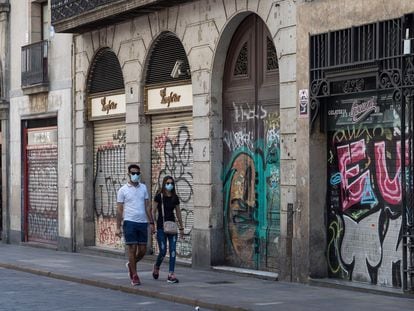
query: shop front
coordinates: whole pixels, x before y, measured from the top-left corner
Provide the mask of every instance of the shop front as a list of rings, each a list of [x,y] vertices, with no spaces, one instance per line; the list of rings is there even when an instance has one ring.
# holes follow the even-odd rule
[[[116,234],[116,202],[117,192],[122,185],[126,183],[126,127],[125,123],[126,101],[123,85],[122,72],[116,55],[110,49],[102,49],[97,54],[93,67],[90,84],[88,103],[88,117],[93,133],[93,144],[92,148],[93,158],[93,207],[95,241],[94,245],[101,248],[118,249],[124,249],[120,239]]]
[[[175,181],[176,192],[179,198],[184,228],[184,239],[180,239],[177,243],[177,256],[183,259],[191,259],[192,253],[191,233],[194,222],[193,184],[193,99],[192,86],[190,78],[188,61],[183,46],[177,37],[170,33],[164,33],[157,39],[152,50],[146,81],[146,96],[145,113],[150,117],[151,123],[151,196],[154,197],[162,184],[163,178],[168,175],[173,177]],[[174,52],[166,53],[170,46],[175,46]],[[154,238],[153,247],[156,253],[157,245]]]
[[[412,27],[410,18],[398,18],[310,36],[311,55],[310,73],[311,79],[310,87],[313,131],[326,135],[326,233],[328,273],[330,277],[356,282],[363,282],[380,286],[406,289],[412,285],[412,266],[413,250],[409,246],[413,239],[413,202],[412,198],[413,184],[412,172],[413,160],[412,138],[413,128],[413,112],[412,103],[413,87],[411,70],[413,58],[410,50],[403,52],[403,39],[400,30]],[[319,130],[315,125],[319,116]]]
[[[24,170],[24,223],[25,241],[38,243],[51,244],[57,246],[58,240],[58,131],[56,125],[49,126],[56,122],[56,118],[52,120],[43,120],[35,122],[28,121],[24,122],[24,160],[23,164]]]

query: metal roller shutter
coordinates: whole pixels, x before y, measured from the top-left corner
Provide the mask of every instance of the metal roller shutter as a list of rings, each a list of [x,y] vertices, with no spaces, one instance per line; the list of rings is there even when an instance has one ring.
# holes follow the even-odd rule
[[[53,244],[57,244],[58,234],[58,150],[57,145],[53,144],[43,145],[27,145],[28,198],[28,241],[33,241]],[[45,128],[41,130],[29,130],[29,132],[42,134],[48,130],[51,132],[58,130],[55,128]]]
[[[125,148],[126,128],[124,119],[100,121],[94,122],[94,184],[95,232],[95,240],[96,246],[122,249],[121,240],[115,235],[116,231],[116,197],[118,189],[126,182]]]
[[[192,249],[191,242],[191,236],[194,220],[193,187],[193,176],[192,172],[193,166],[192,115],[190,111],[185,113],[180,113],[161,115],[153,115],[151,125],[152,132],[151,155],[152,167],[151,192],[153,198],[161,185],[164,176],[169,175],[175,179],[176,191],[179,197],[183,220],[185,228],[185,239],[177,241],[177,256],[184,258],[191,258]],[[153,245],[155,252],[157,252],[156,240],[154,238]]]

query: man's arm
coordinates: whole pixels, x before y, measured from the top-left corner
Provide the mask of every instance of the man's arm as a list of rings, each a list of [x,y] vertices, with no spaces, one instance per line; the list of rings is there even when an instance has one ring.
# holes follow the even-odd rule
[[[117,218],[116,216],[117,222],[117,230],[116,235],[120,236],[121,234],[121,226],[123,219],[123,210],[124,208],[123,203],[117,203]]]
[[[147,217],[150,223],[151,228],[151,232],[153,233],[155,232],[154,219],[151,210],[149,202],[149,199],[145,199],[145,208]]]
[[[158,203],[155,201],[153,201],[152,204],[152,216],[154,221],[154,223],[157,218],[158,208],[157,209]]]

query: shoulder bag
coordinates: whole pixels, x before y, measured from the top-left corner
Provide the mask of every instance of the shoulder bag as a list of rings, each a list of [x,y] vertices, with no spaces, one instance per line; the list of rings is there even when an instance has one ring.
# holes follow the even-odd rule
[[[178,228],[177,224],[173,221],[165,221],[164,218],[164,212],[163,196],[161,192],[161,202],[162,210],[161,208],[163,223],[163,227],[164,233],[169,234],[177,234],[178,232]]]

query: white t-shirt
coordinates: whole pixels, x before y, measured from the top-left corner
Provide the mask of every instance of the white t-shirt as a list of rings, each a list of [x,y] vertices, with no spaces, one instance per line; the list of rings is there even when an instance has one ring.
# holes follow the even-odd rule
[[[145,200],[149,199],[147,188],[145,184],[140,183],[136,186],[129,183],[127,183],[120,188],[117,195],[117,203],[123,203],[124,207],[124,214],[123,216],[124,220],[131,221],[139,223],[148,223],[147,214],[146,216]]]

